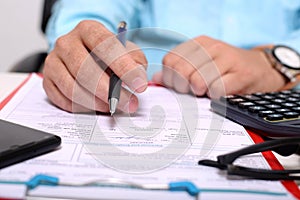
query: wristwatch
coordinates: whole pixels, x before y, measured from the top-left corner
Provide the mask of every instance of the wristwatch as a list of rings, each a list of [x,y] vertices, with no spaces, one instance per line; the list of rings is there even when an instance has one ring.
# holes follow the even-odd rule
[[[275,68],[276,69],[291,82],[296,82],[297,80],[296,76],[300,73],[300,54],[295,50],[290,47],[282,45],[276,45],[272,48],[267,48],[266,47],[265,52],[271,63]]]

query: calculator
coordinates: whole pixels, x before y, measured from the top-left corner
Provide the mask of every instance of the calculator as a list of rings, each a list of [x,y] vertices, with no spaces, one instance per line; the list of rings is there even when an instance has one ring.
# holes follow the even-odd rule
[[[215,112],[220,114],[231,120],[240,124],[249,129],[253,130],[257,133],[270,137],[300,136],[300,90],[283,90],[285,91],[262,93],[257,93],[241,95],[233,95],[223,96],[218,99],[213,99],[211,102],[211,109]]]

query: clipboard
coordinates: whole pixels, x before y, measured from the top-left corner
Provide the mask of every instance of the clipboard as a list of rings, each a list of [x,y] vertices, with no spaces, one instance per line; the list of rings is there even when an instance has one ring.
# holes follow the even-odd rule
[[[264,156],[271,167],[273,169],[282,169],[282,167],[274,155],[275,154],[270,153],[266,152],[268,153],[263,153],[263,157]],[[288,191],[292,193],[295,197],[300,198],[300,193],[298,188],[295,182],[287,181],[282,182],[282,183]],[[30,78],[31,74],[20,84],[20,86],[14,90],[11,94],[0,103],[0,109],[2,109],[13,97],[18,91]],[[248,131],[249,134],[255,143],[262,142],[263,140],[260,136],[250,131]],[[152,84],[150,83],[150,85],[154,85]]]

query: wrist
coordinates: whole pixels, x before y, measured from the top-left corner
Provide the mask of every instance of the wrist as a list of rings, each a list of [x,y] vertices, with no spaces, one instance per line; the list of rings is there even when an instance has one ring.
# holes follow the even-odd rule
[[[280,90],[284,89],[288,89],[292,88],[300,82],[300,57],[299,53],[295,50],[289,47],[282,45],[266,45],[262,46],[259,46],[252,49],[254,50],[258,50],[263,52],[267,61],[273,68],[277,73],[281,75],[285,82],[285,84]]]

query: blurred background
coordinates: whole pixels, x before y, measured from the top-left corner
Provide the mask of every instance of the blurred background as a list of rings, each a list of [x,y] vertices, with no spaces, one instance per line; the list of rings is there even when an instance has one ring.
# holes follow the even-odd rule
[[[0,21],[0,25],[1,29],[0,34],[0,53],[1,51],[0,72],[9,71],[13,65],[25,57],[33,53],[40,51],[47,51],[47,43],[45,38],[40,28],[41,24],[42,14],[43,0],[28,0],[24,1],[20,0],[0,0],[0,10],[1,14]]]

